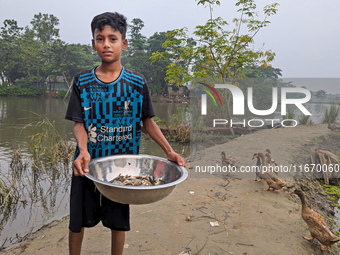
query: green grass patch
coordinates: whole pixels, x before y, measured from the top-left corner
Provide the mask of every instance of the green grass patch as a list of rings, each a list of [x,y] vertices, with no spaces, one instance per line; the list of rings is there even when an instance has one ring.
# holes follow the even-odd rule
[[[331,196],[338,196],[336,197],[340,198],[340,187],[338,186],[327,185],[323,185],[323,186],[325,189],[327,194]]]

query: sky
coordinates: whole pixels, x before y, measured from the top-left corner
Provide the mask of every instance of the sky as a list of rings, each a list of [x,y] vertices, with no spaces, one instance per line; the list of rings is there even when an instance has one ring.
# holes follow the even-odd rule
[[[340,78],[340,49],[339,45],[340,19],[338,12],[340,8],[340,0],[334,0],[323,1],[315,0],[254,0],[257,4],[260,18],[263,6],[275,2],[280,4],[276,15],[269,17],[270,25],[259,32],[255,37],[254,49],[271,50],[277,54],[271,66],[281,69],[284,78]],[[116,11],[125,15],[130,22],[133,18],[140,18],[146,23],[141,33],[148,37],[157,32],[186,27],[192,32],[196,25],[203,25],[210,18],[209,9],[197,4],[195,0],[130,0],[118,1],[60,0],[56,1],[44,0],[0,0],[0,23],[2,27],[4,19],[13,19],[17,21],[19,26],[24,27],[29,25],[35,14],[42,13],[52,14],[59,19],[60,39],[68,43],[90,44],[91,40],[90,24],[93,17],[98,14],[108,11]],[[226,0],[220,0],[221,5],[214,8],[213,14],[215,18],[220,16],[231,24],[229,28],[233,29],[232,18],[239,17],[234,5],[236,1]]]

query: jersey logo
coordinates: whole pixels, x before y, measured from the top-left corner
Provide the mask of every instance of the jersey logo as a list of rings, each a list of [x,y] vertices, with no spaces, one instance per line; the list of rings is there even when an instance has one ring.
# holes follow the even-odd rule
[[[130,103],[131,100],[127,101],[125,101],[124,108],[124,115],[128,114],[129,107]]]
[[[84,109],[85,111],[91,109],[91,107],[84,107]]]

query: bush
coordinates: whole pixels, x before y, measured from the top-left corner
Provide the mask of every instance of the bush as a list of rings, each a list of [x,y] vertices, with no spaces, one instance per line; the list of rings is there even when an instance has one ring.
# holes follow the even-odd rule
[[[340,113],[340,106],[335,105],[337,104],[332,104],[328,109],[328,107],[325,109],[324,118],[322,122],[323,123],[334,123],[338,117]]]
[[[59,90],[57,94],[57,98],[60,99],[64,99],[65,96],[67,92],[66,90]],[[68,99],[70,96],[70,92],[67,97]]]
[[[26,87],[18,85],[12,85],[8,86],[7,84],[4,84],[0,86],[0,96],[14,96],[31,97],[35,97],[40,96],[44,93],[44,89],[32,86]]]
[[[157,117],[153,117],[154,122],[159,126],[168,126],[167,121],[166,123],[165,119],[162,119],[156,116]]]
[[[312,125],[313,123],[311,119],[310,120],[310,115],[300,115],[298,119],[299,123],[299,124],[304,125]]]
[[[296,114],[294,109],[290,108],[287,109],[287,114],[283,116],[282,115],[283,119],[294,119],[296,118]],[[286,120],[285,125],[290,126],[293,124],[293,121],[287,121]]]

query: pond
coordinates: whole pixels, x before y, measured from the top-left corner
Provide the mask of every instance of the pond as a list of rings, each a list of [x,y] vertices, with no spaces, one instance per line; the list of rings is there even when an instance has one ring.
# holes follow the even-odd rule
[[[28,166],[25,171],[20,173],[20,200],[17,204],[13,204],[8,211],[0,207],[0,247],[4,242],[6,246],[32,231],[35,231],[45,224],[69,214],[69,189],[71,173],[70,169],[63,171],[54,171],[46,167],[46,173],[36,171],[28,161],[31,155],[31,151],[30,147],[32,136],[41,131],[41,127],[36,125],[44,116],[51,121],[54,121],[56,129],[66,141],[76,141],[73,137],[73,122],[65,120],[64,118],[68,102],[58,99],[14,98],[0,97],[0,178],[4,181],[10,181],[11,176],[15,175],[10,170],[10,165],[14,152],[17,151],[19,146],[24,163],[26,162]],[[178,105],[174,104],[160,103],[154,103],[155,115],[168,121],[172,114],[176,113]],[[158,156],[165,157],[165,153],[161,149],[153,140],[149,139],[141,141],[140,153]],[[172,147],[179,153],[184,156],[189,155],[190,146],[176,143],[171,143]]]

